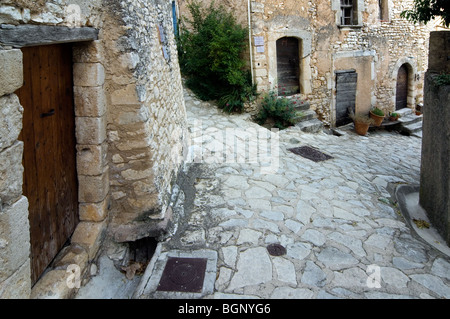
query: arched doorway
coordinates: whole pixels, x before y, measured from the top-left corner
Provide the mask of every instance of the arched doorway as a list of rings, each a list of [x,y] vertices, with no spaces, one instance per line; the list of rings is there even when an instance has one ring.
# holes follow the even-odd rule
[[[277,60],[277,66],[278,90],[280,94],[287,95],[291,95],[300,93],[300,51],[299,40],[294,37],[284,37],[276,40]]]
[[[399,68],[397,76],[396,97],[396,110],[403,109],[401,108],[406,108],[408,105],[408,98],[409,74],[409,69],[407,65],[408,64],[404,64]]]

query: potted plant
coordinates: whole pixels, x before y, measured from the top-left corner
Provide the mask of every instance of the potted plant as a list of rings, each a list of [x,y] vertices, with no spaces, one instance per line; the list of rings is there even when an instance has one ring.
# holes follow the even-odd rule
[[[390,121],[396,121],[400,118],[400,114],[393,112],[394,113],[390,113],[389,118]]]
[[[375,109],[370,110],[370,116],[374,121],[374,125],[376,126],[380,126],[383,120],[385,115],[383,111],[377,107],[373,108]]]
[[[350,118],[353,120],[356,133],[363,136],[367,133],[369,126],[374,124],[374,120],[370,117],[368,115],[360,114],[354,114],[352,111],[350,114]]]

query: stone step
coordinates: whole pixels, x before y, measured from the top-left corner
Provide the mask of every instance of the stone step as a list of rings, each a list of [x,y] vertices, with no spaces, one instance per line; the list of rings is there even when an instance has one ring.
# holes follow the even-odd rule
[[[316,112],[308,109],[308,110],[297,111],[297,116],[293,119],[295,123],[300,123],[298,122],[307,121],[316,118],[317,116]]]
[[[295,105],[294,109],[298,111],[302,111],[309,110],[310,108],[310,103],[308,102],[302,101],[304,102],[297,102]]]
[[[397,110],[394,112],[400,115],[402,117],[404,117],[408,115],[413,114],[413,110],[409,108],[402,108],[404,109]]]
[[[403,125],[402,130],[402,132],[407,133],[407,134],[411,135],[414,133],[416,133],[422,130],[422,122],[420,121],[421,122],[416,122],[405,125]]]
[[[414,123],[421,122],[423,118],[423,116],[422,115],[418,116],[412,113],[405,116],[400,117],[398,120],[403,126],[408,125]]]
[[[306,121],[302,121],[296,124],[295,125],[295,126],[300,128],[303,132],[312,133],[317,133],[323,130],[323,123],[319,120],[316,118],[314,118]]]

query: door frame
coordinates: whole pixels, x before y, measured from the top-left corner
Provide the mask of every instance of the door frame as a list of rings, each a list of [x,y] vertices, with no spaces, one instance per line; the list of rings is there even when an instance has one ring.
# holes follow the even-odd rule
[[[277,84],[278,71],[277,68],[277,54],[276,43],[278,39],[285,37],[293,37],[299,39],[300,65],[300,91],[302,95],[311,94],[312,92],[312,78],[310,65],[311,61],[311,55],[312,35],[310,31],[291,29],[289,30],[285,30],[269,32],[267,35],[268,41],[268,49],[269,79],[270,89],[274,89]]]
[[[394,66],[391,74],[392,88],[392,96],[391,101],[392,109],[395,110],[397,93],[396,91],[397,87],[397,82],[399,69],[404,65],[408,68],[408,82],[407,86],[408,90],[407,97],[407,108],[415,109],[416,98],[417,94],[416,81],[418,78],[418,70],[416,60],[412,57],[406,57],[398,60]]]
[[[32,284],[35,283],[71,236],[79,222],[78,201],[78,185],[76,163],[75,117],[73,96],[72,49],[70,43],[53,45],[22,47],[24,70],[24,78],[26,86],[15,92],[24,108],[22,131],[19,137],[24,143],[23,161],[24,171],[23,178],[24,182],[23,193],[28,196],[31,252],[30,257],[31,266]],[[46,159],[48,153],[54,154],[53,158]],[[48,187],[47,193],[41,192]],[[44,95],[44,91],[49,93]],[[70,196],[64,198],[60,196]]]
[[[290,95],[294,95],[302,93],[300,84],[301,80],[301,65],[300,61],[301,57],[301,40],[295,37],[281,37],[276,41],[276,45],[277,51],[276,49],[277,59],[277,69],[278,89],[278,93],[280,96],[280,86],[282,81],[279,77],[279,72],[281,52],[279,51],[280,46],[284,46],[279,42],[285,40],[294,42],[296,43],[292,47],[296,46],[295,51],[295,59],[298,63],[295,63],[295,67],[290,68],[290,72],[295,71],[297,90],[298,92],[293,93],[290,91],[285,94]],[[290,58],[289,61],[290,63]]]
[[[108,219],[107,215],[109,207],[109,172],[107,158],[106,123],[106,102],[104,86],[105,78],[105,70],[101,62],[104,60],[101,43],[98,39],[99,30],[90,27],[72,28],[61,26],[31,25],[20,25],[0,30],[0,42],[19,49],[23,47],[67,43],[72,43],[75,122],[76,126],[75,133],[77,153],[76,164],[78,183],[78,210],[80,222],[72,235],[70,245],[63,249],[55,259],[63,259],[65,255],[81,254],[87,257],[80,257],[79,269],[82,274],[88,268],[88,262],[96,256],[106,228]],[[43,277],[56,279],[54,272],[59,270],[49,268],[35,284],[34,287],[39,286],[39,282],[44,282]],[[33,288],[30,296],[33,296]]]

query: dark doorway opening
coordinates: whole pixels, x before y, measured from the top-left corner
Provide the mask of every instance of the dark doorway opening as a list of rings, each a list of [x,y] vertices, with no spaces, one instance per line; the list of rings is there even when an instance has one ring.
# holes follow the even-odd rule
[[[345,125],[352,122],[350,115],[349,117],[350,112],[355,112],[356,99],[357,79],[357,74],[355,70],[346,70],[342,71],[336,71],[336,125],[337,127]]]
[[[397,80],[396,93],[396,110],[403,109],[401,108],[406,108],[408,103],[408,91],[409,75],[408,66],[404,63],[400,68],[398,72]]]
[[[300,93],[300,58],[299,39],[292,37],[283,37],[276,41],[277,53],[277,66],[278,88],[278,93],[281,95],[292,95]]]

